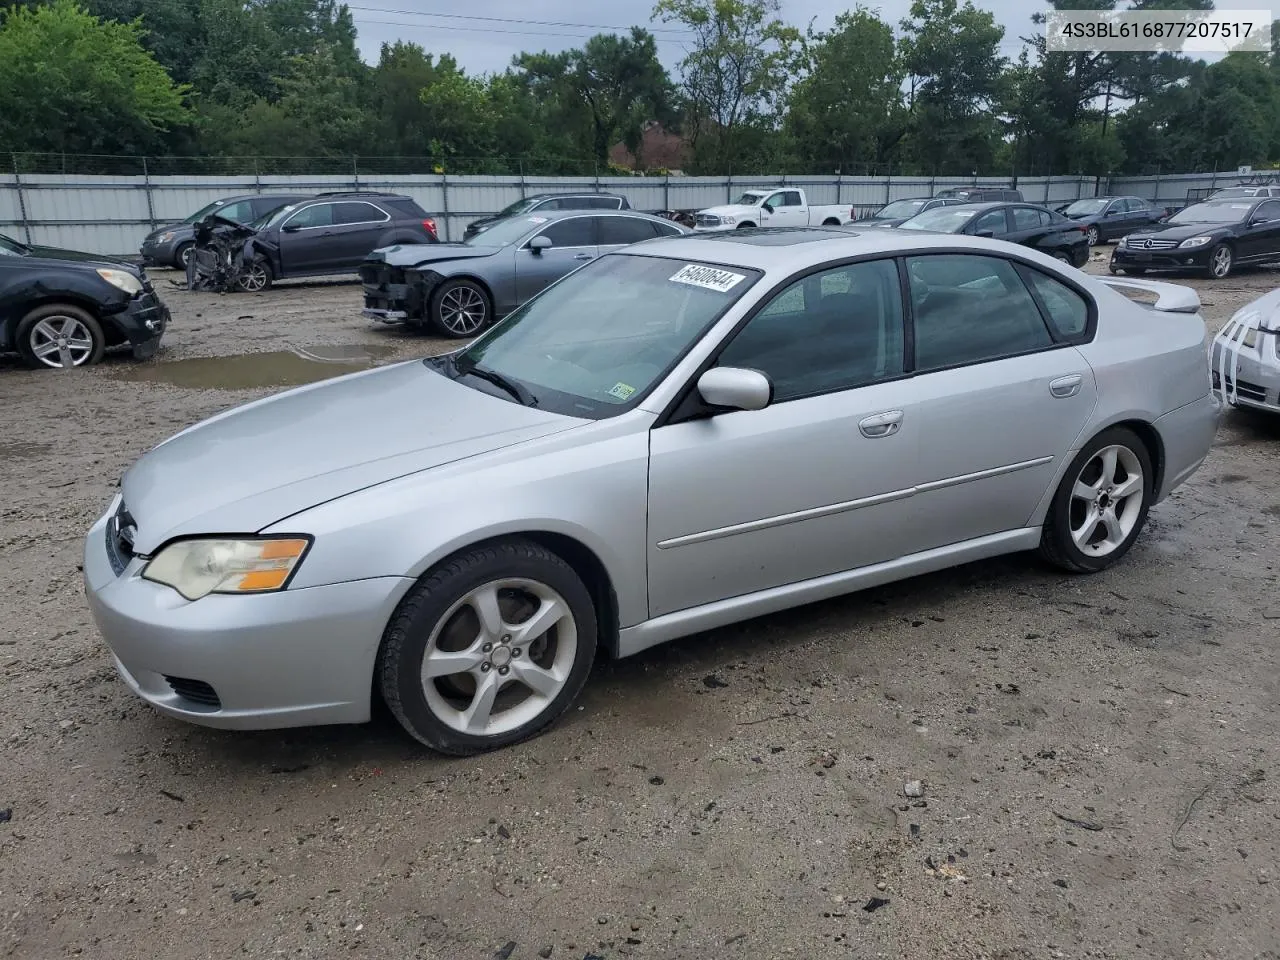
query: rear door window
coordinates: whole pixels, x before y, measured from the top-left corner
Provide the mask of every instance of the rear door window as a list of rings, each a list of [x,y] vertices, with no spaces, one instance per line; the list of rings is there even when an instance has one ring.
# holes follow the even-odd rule
[[[640,242],[654,237],[654,230],[648,221],[620,216],[599,217],[599,233],[597,243],[602,246],[624,245]]]
[[[382,222],[388,219],[387,215],[377,207],[367,202],[343,202],[335,205],[334,223],[340,225],[349,225]]]
[[[1027,207],[1017,207],[1012,210],[1015,231],[1038,229],[1041,224],[1040,211]]]

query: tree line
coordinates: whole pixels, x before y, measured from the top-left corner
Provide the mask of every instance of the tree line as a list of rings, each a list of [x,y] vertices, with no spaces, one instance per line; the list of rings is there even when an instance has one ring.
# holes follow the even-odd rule
[[[1172,53],[1064,53],[1046,51],[1041,17],[1009,30],[969,0],[913,0],[908,17],[894,26],[863,6],[841,13],[827,30],[784,23],[777,0],[657,0],[652,20],[688,38],[674,74],[661,64],[653,32],[641,26],[592,37],[572,51],[519,53],[501,73],[470,73],[449,54],[434,56],[412,41],[383,44],[376,65],[361,61],[352,11],[332,0],[0,0],[0,149],[18,154],[294,158],[341,157],[428,158],[435,169],[448,172],[609,173],[611,147],[624,143],[637,169],[654,169],[644,156],[644,130],[655,121],[685,141],[685,173],[891,173],[903,175],[1094,175],[1264,167],[1280,159],[1280,54],[1231,54],[1214,64]],[[1210,9],[1208,0],[1054,0],[1065,9]]]

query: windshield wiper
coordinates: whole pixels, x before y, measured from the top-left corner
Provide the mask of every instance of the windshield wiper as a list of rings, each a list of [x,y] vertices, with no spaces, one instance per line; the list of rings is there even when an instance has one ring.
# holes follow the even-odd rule
[[[522,385],[491,369],[471,365],[464,369],[458,367],[461,376],[470,375],[490,383],[500,388],[512,396],[522,405],[530,407],[536,407],[538,403],[537,398]]]

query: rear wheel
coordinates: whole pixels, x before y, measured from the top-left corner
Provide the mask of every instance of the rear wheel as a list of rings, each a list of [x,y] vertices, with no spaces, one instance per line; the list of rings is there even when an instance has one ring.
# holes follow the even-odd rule
[[[835,218],[828,218],[823,221],[823,225],[826,226],[840,225],[840,221]]]
[[[1090,573],[1101,571],[1118,561],[1128,552],[1145,523],[1153,490],[1154,472],[1150,454],[1142,440],[1128,428],[1116,427],[1103,431],[1084,447],[1068,468],[1054,497],[1043,527],[1039,552],[1051,563],[1069,572]]]
[[[425,745],[446,754],[468,755],[513,744],[539,733],[568,709],[587,680],[596,647],[596,613],[588,590],[572,569],[558,556],[531,541],[511,540],[471,549],[426,575],[405,597],[384,634],[376,676],[387,705],[407,731]]]
[[[1209,275],[1216,279],[1226,279],[1232,271],[1234,264],[1234,256],[1231,247],[1224,243],[1220,243],[1209,253]]]
[[[17,347],[26,364],[39,369],[68,369],[95,364],[101,360],[105,349],[105,338],[99,322],[86,311],[76,306],[55,304],[36,308],[26,315],[17,327]]]
[[[739,223],[736,229],[748,229],[755,228],[756,224],[749,222],[743,222]]]
[[[1100,241],[1100,234],[1097,226],[1092,225],[1087,228],[1086,235],[1086,239],[1090,247],[1098,245]]]

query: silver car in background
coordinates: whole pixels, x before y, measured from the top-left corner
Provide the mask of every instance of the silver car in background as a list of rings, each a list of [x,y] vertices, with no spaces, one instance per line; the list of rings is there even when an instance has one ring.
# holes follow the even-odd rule
[[[1237,311],[1214,339],[1211,356],[1212,383],[1215,393],[1231,406],[1242,406],[1280,414],[1280,287],[1246,305]]]
[[[690,230],[663,218],[634,211],[576,210],[560,212],[548,210],[498,221],[463,243],[397,245],[373,251],[360,270],[365,299],[364,315],[384,322],[433,327],[434,331],[456,339],[473,336],[570,272],[603,255],[636,242],[688,234]]]
[[[440,752],[468,754],[513,743],[540,732],[575,701],[598,650],[623,657],[671,639],[805,603],[998,554],[1036,549],[1063,570],[1087,573],[1109,568],[1133,546],[1148,513],[1207,458],[1222,406],[1210,389],[1206,333],[1195,291],[1166,283],[1093,278],[1033,250],[994,240],[917,232],[812,228],[655,239],[603,257],[563,278],[463,350],[312,384],[224,412],[169,439],[140,458],[85,541],[84,575],[90,607],[126,684],[163,713],[210,726],[245,729],[365,721],[379,695],[414,737]],[[1155,292],[1155,306],[1139,305],[1114,287]],[[431,417],[387,416],[401,410],[432,410]]]

